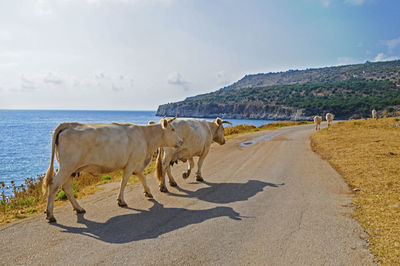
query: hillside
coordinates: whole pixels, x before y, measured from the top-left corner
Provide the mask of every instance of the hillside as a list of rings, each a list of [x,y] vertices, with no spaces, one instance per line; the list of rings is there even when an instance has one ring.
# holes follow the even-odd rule
[[[322,68],[318,69],[297,70],[275,73],[247,75],[237,82],[218,91],[187,98],[183,101],[159,106],[157,115],[177,116],[186,117],[211,117],[220,116],[226,118],[267,119],[281,119],[310,120],[315,113],[321,115],[327,112],[332,112],[339,118],[355,118],[369,116],[371,109],[394,111],[400,104],[400,60],[383,62]]]

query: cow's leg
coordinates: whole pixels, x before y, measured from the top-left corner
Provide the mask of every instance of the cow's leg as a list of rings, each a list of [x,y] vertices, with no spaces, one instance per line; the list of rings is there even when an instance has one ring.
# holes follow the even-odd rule
[[[56,195],[61,184],[63,184],[65,179],[68,178],[72,174],[62,170],[60,170],[53,178],[51,183],[48,188],[48,195],[46,213],[46,218],[50,223],[52,222],[56,222],[56,220],[53,214],[54,202]]]
[[[171,180],[170,173],[170,167],[171,157],[170,153],[165,153],[164,157],[162,161],[162,170],[161,177],[159,177],[159,186],[160,192],[168,192],[168,190],[165,184],[165,174],[167,171],[169,179]],[[172,179],[173,181],[173,176]]]
[[[68,177],[65,182],[62,186],[63,189],[66,194],[68,199],[71,203],[74,209],[78,213],[84,213],[86,212],[78,203],[74,197],[73,190],[73,179],[70,177]]]
[[[198,162],[197,163],[196,182],[197,181],[201,182],[204,181],[203,177],[201,175],[201,168],[204,161],[207,155],[209,150],[207,149],[199,158]]]
[[[194,167],[194,162],[193,157],[188,160],[189,164],[188,165],[188,169],[186,173],[185,171],[182,175],[183,178],[186,179],[190,176],[191,171]]]
[[[171,172],[171,167],[169,164],[167,168],[167,173],[169,180],[169,182],[172,187],[176,187],[177,185],[177,184],[174,179]]]
[[[170,164],[170,160],[168,160],[164,159],[162,163],[162,175],[160,180],[159,181],[159,186],[160,192],[168,192],[168,190],[165,183],[165,177],[166,173],[168,174],[168,178],[171,180],[170,174],[172,177],[170,168],[171,168]],[[173,180],[173,177],[172,178]]]
[[[137,174],[137,175],[142,184],[144,189],[144,193],[146,197],[150,198],[154,198],[153,197],[148,186],[147,185],[146,178],[143,174],[142,172],[138,173]]]
[[[123,207],[127,206],[127,205],[124,199],[124,190],[126,185],[133,170],[134,169],[129,169],[125,168],[122,178],[121,183],[119,195],[117,201],[119,206]]]

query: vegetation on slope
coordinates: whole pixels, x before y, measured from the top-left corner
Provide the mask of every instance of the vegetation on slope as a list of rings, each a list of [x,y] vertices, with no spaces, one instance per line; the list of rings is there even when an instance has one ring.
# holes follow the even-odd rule
[[[355,192],[353,203],[356,207],[354,216],[366,230],[370,237],[369,242],[369,248],[376,255],[378,260],[386,265],[400,265],[400,166],[399,162],[400,156],[400,117],[375,120],[356,120],[336,123],[333,127],[316,132],[312,137],[312,147],[338,171]]]
[[[364,80],[355,78],[345,81],[318,83],[310,83],[291,85],[280,85],[272,86],[219,91],[196,97],[186,101],[194,105],[209,104],[236,104],[242,102],[257,102],[272,105],[281,105],[295,107],[300,109],[304,109],[304,115],[309,116],[330,112],[334,113],[337,117],[346,118],[354,116],[358,117],[369,116],[372,109],[382,110],[388,107],[400,105],[400,90],[393,81],[385,80]]]

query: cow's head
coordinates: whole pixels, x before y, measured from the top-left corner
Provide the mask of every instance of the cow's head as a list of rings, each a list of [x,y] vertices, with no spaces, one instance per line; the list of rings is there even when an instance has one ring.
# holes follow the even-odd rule
[[[213,134],[213,141],[216,142],[221,145],[225,144],[224,131],[223,123],[227,123],[231,125],[232,125],[230,122],[221,120],[218,116],[214,122],[217,126],[215,131]]]
[[[171,122],[175,120],[175,118],[169,119],[164,118],[160,121],[163,131],[163,135],[162,133],[163,141],[163,146],[168,147],[176,147],[176,148],[181,146],[183,142],[181,138],[177,134],[175,129]]]

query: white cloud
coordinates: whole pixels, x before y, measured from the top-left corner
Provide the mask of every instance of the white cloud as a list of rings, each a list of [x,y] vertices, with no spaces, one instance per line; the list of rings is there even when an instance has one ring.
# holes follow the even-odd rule
[[[392,56],[388,56],[383,53],[377,53],[379,54],[375,57],[374,62],[385,61],[398,60],[399,58],[400,57]]]
[[[363,0],[345,0],[345,2],[351,5],[356,6],[362,5],[367,1]]]
[[[220,85],[224,86],[229,85],[227,84],[231,83],[231,80],[228,74],[224,71],[220,71],[216,73],[216,75],[217,85],[222,86]]]
[[[0,63],[0,67],[9,68],[18,67],[19,65],[18,63],[14,62],[9,62],[5,63]]]
[[[21,84],[20,85],[21,90],[24,91],[31,91],[36,89],[36,86],[34,81],[25,77],[24,75],[21,75],[20,80]]]
[[[339,65],[343,65],[350,64],[355,62],[355,59],[351,57],[338,57],[337,60]]]
[[[43,16],[47,16],[53,14],[53,10],[49,5],[49,1],[43,0],[38,0],[34,1],[34,8],[33,10],[36,15]]]
[[[103,6],[109,4],[132,4],[130,5],[139,4],[160,4],[168,6],[171,5],[174,0],[86,0],[87,3],[90,4],[97,6]]]
[[[382,41],[384,45],[386,45],[389,50],[390,51],[391,51],[396,48],[396,47],[400,45],[400,36],[396,38],[395,39],[387,40]]]
[[[328,7],[331,5],[332,0],[321,0],[321,2],[322,6],[327,8]]]
[[[367,0],[340,0],[342,1],[336,0],[319,0],[322,6],[326,8],[330,7],[335,1],[336,3],[340,2],[353,6],[359,6],[363,5],[366,1]]]
[[[61,84],[63,83],[63,79],[61,77],[50,72],[43,78],[43,82],[46,83],[57,84],[55,85]]]
[[[13,40],[13,38],[12,34],[9,30],[1,29],[0,30],[0,40],[3,41],[9,41]]]
[[[94,79],[86,78],[86,86],[102,87],[109,88],[114,92],[119,92],[126,91],[132,88],[133,88],[134,80],[132,76],[128,74],[107,74],[103,72],[99,72],[99,73],[94,74]],[[79,81],[75,80],[73,84],[75,85],[73,86],[77,86],[81,85]]]
[[[189,82],[184,79],[181,74],[177,72],[172,72],[174,73],[170,73],[168,77],[168,84],[179,86],[183,88],[186,92],[189,88]]]
[[[95,74],[95,78],[98,79],[104,79],[105,77],[104,73],[100,72],[102,73],[99,73]]]
[[[117,92],[125,91],[124,90],[124,86],[123,88],[120,84],[120,86],[113,84],[112,85],[112,91]]]

